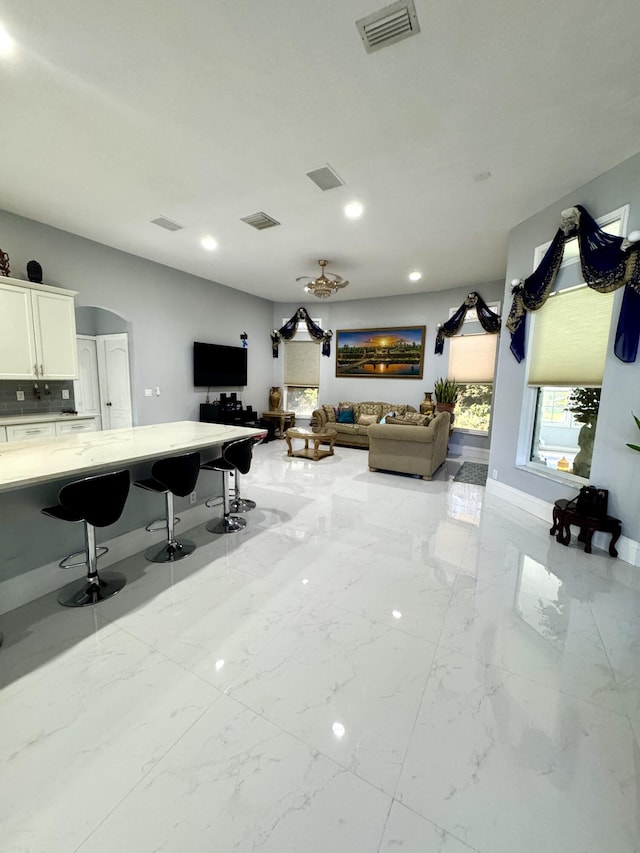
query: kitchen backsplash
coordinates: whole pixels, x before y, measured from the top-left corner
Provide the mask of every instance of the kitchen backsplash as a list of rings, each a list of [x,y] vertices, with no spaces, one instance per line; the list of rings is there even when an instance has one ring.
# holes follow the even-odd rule
[[[0,417],[22,415],[58,413],[64,410],[75,410],[73,380],[60,381],[26,380],[21,381],[3,380],[0,384]],[[18,391],[24,392],[24,401],[18,401],[16,395]],[[69,399],[62,399],[62,389],[69,391]]]

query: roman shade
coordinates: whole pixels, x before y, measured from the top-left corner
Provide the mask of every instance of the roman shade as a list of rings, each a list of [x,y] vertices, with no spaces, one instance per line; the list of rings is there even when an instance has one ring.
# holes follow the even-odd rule
[[[450,352],[449,359],[448,377],[461,384],[476,384],[493,383],[498,334],[486,334],[474,335],[458,335],[449,339]]]
[[[319,364],[320,348],[318,343],[314,342],[286,341],[285,346],[285,373],[284,380],[286,385],[292,385],[308,387],[319,385]]]
[[[586,286],[582,286],[552,294],[541,309],[535,312],[528,381],[530,385],[547,386],[585,387],[602,385],[614,297],[614,293],[600,293]]]

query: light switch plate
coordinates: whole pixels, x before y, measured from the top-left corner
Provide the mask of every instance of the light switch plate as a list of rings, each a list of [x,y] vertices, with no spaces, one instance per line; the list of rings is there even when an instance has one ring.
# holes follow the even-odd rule
[[[69,390],[67,389],[62,389],[61,396],[62,394],[62,399],[67,400],[69,399]]]
[[[144,391],[144,396],[147,397],[151,397],[153,396],[153,392],[151,388],[145,388]]]
[[[24,401],[25,399],[25,395],[24,391],[19,390],[21,391],[16,391],[16,400],[19,401]]]

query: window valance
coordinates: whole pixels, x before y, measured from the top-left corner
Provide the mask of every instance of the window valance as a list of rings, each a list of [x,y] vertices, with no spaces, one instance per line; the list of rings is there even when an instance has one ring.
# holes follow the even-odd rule
[[[492,311],[477,292],[471,292],[466,298],[460,307],[446,323],[438,325],[435,348],[435,354],[443,354],[444,337],[451,337],[457,334],[462,326],[468,310],[476,309],[478,319],[485,332],[493,334],[500,332],[500,315]]]
[[[614,351],[617,358],[626,363],[635,362],[640,335],[640,239],[631,243],[629,239],[605,233],[582,206],[578,205],[562,212],[561,224],[537,269],[527,278],[515,282],[512,289],[513,301],[506,325],[511,334],[511,351],[519,363],[525,356],[526,311],[538,310],[544,305],[554,285],[562,260],[565,242],[577,235],[582,273],[586,284],[598,293],[608,293],[624,286],[625,290],[616,332]]]
[[[334,333],[330,330],[324,330],[313,321],[307,311],[304,307],[300,307],[284,325],[279,329],[271,331],[272,351],[273,358],[278,358],[279,345],[282,339],[290,340],[295,336],[299,321],[304,321],[310,336],[316,340],[322,342],[322,356],[330,356],[330,343]]]

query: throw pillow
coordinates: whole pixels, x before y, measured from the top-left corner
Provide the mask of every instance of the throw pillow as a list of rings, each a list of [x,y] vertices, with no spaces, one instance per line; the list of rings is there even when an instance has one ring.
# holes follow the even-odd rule
[[[335,407],[328,405],[323,405],[323,409],[326,415],[327,422],[332,423],[336,423],[336,411]]]
[[[359,414],[357,421],[358,425],[362,425],[367,426],[377,423],[378,416],[374,414]]]
[[[408,412],[402,417],[397,417],[392,420],[393,424],[400,425],[427,426],[429,422],[429,416],[416,413]]]
[[[350,408],[340,408],[337,418],[337,423],[348,424],[354,424],[355,420],[353,410]]]

